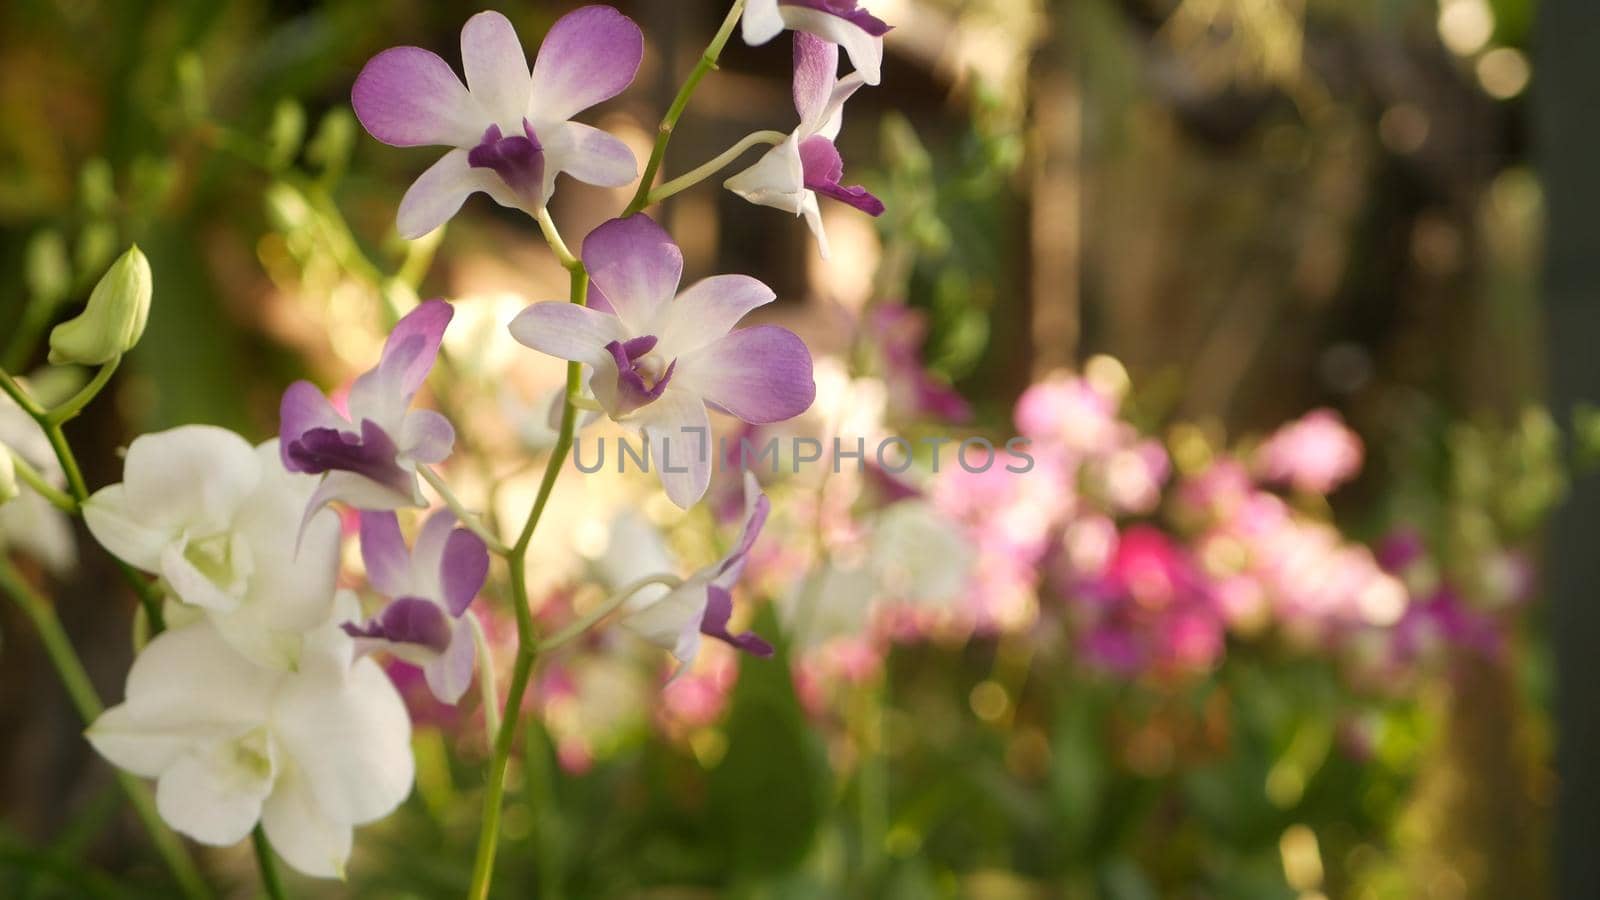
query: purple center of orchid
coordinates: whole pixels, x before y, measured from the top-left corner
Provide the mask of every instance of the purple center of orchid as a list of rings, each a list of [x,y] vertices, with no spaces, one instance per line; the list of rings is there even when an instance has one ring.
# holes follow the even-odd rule
[[[814,136],[804,140],[800,146],[804,187],[819,194],[832,197],[872,216],[880,216],[885,210],[885,204],[861,186],[843,186],[839,183],[843,175],[843,164],[841,156],[832,141],[825,137]]]
[[[846,20],[871,36],[880,37],[892,29],[888,25],[860,7],[857,0],[781,0],[781,5],[817,10]]]
[[[523,123],[524,135],[504,136],[498,125],[490,125],[486,130],[480,143],[468,152],[469,166],[493,170],[520,199],[533,207],[542,207],[545,175],[545,154],[530,122],[524,118]]]
[[[376,617],[363,625],[352,622],[344,623],[341,628],[351,637],[385,640],[395,643],[415,645],[442,653],[449,647],[451,640],[451,627],[444,610],[430,600],[414,597],[402,597],[393,601]]]
[[[671,380],[677,360],[667,361],[653,351],[659,341],[657,337],[648,335],[634,338],[624,342],[612,341],[605,348],[615,360],[618,370],[617,399],[618,409],[614,411],[615,415],[625,415],[646,405],[659,398]]]
[[[370,420],[362,420],[360,436],[339,429],[322,427],[308,429],[286,446],[286,463],[289,470],[311,474],[320,474],[331,471],[348,471],[408,494],[411,490],[412,476],[397,463],[398,448],[391,437],[379,426]]]

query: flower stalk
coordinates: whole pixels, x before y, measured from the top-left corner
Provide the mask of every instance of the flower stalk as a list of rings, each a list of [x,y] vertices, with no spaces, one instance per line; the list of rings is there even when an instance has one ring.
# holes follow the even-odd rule
[[[702,181],[729,165],[750,148],[759,145],[779,145],[789,137],[785,133],[771,130],[761,130],[748,135],[708,162],[690,172],[666,182],[650,191],[646,204],[648,206],[661,202]]]

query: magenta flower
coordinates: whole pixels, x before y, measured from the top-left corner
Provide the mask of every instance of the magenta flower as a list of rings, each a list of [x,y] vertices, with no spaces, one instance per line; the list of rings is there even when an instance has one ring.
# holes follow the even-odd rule
[[[357,379],[348,394],[348,417],[340,413],[317,387],[306,381],[295,382],[284,394],[280,408],[280,455],[286,470],[325,476],[306,512],[307,518],[331,502],[338,500],[357,508],[378,510],[425,505],[417,478],[417,465],[439,463],[449,456],[454,443],[454,430],[447,418],[431,410],[411,410],[409,405],[435,363],[442,337],[454,311],[444,300],[425,301],[399,321],[387,340],[378,366]]]
[[[872,86],[880,83],[884,36],[891,28],[862,7],[858,0],[749,0],[741,21],[743,37],[748,44],[759,45],[768,42],[786,28],[816,36],[822,40],[844,48],[862,81]],[[831,80],[835,67],[828,72]]]
[[[433,696],[445,704],[456,704],[471,683],[476,655],[472,624],[467,618],[469,606],[485,583],[490,562],[485,542],[465,528],[457,528],[454,514],[445,509],[430,516],[418,535],[413,549],[408,550],[395,513],[363,511],[360,517],[360,546],[369,584],[391,600],[383,610],[364,624],[346,623],[342,626],[362,650],[386,649],[399,658],[421,668]]]
[[[761,491],[752,473],[745,472],[745,517],[741,536],[729,553],[716,563],[698,571],[673,590],[657,599],[648,599],[627,613],[621,621],[624,626],[648,642],[670,651],[680,664],[679,672],[686,670],[697,657],[702,636],[713,637],[753,655],[767,657],[773,654],[773,647],[754,633],[732,634],[728,628],[733,609],[732,590],[742,576],[747,558],[770,512],[770,501]]]
[[[440,56],[418,47],[395,47],[370,59],[352,86],[352,102],[360,122],[377,140],[399,147],[439,145],[453,148],[416,180],[401,202],[397,224],[402,236],[414,240],[447,222],[473,192],[485,192],[499,204],[536,214],[550,198],[557,173],[564,172],[583,182],[617,188],[637,178],[637,161],[624,143],[601,130],[569,120],[576,114],[619,94],[632,82],[642,58],[642,33],[632,21],[609,6],[588,6],[564,16],[550,28],[531,71],[512,24],[499,12],[485,11],[470,18],[462,29],[461,41],[466,87]]]
[[[755,425],[782,421],[804,412],[816,397],[810,353],[797,335],[779,326],[732,327],[748,312],[775,299],[772,291],[758,280],[737,274],[706,278],[678,294],[683,262],[679,249],[656,223],[643,214],[607,222],[593,231],[583,243],[582,259],[592,278],[589,308],[564,302],[537,303],[522,312],[509,326],[514,338],[530,348],[591,367],[590,388],[611,419],[639,426],[649,445],[650,465],[658,472],[670,499],[686,509],[702,497],[709,483],[712,458],[708,405]]]
[[[802,122],[786,140],[771,149],[754,166],[726,180],[725,187],[752,203],[781,209],[799,217],[803,215],[816,238],[823,258],[829,256],[829,247],[821,219],[817,196],[826,195],[876,217],[886,210],[883,203],[861,186],[842,186],[843,162],[834,141],[842,126],[843,103],[863,85],[859,74],[836,81],[838,47],[807,34],[795,33],[794,101]]]

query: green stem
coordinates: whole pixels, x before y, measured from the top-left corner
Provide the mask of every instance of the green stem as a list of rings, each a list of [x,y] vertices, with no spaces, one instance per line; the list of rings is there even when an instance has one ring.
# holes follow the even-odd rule
[[[659,126],[656,140],[635,195],[623,213],[623,218],[639,212],[649,205],[652,185],[660,170],[673,131],[702,79],[716,68],[722,50],[730,38],[744,8],[745,0],[734,0],[727,16],[718,31],[681,87]]]
[[[49,411],[46,419],[51,423],[59,425],[77,416],[87,404],[101,392],[119,367],[122,357],[119,355],[100,367],[91,381],[67,401]]]
[[[782,132],[768,130],[755,132],[745,137],[718,156],[690,172],[664,183],[649,192],[646,205],[654,205],[704,180],[730,164],[751,147],[758,145],[779,145],[790,137]]]
[[[4,370],[0,368],[0,390],[13,399],[24,412],[35,419],[46,414],[42,406],[36,401],[31,396],[14,377]]]
[[[0,554],[0,589],[9,595],[34,625],[49,658],[82,720],[89,725],[102,714],[103,706],[83,666],[50,603],[28,583],[6,557]],[[209,897],[210,892],[179,839],[162,823],[146,786],[127,772],[117,770],[117,779],[135,812],[185,895],[196,900]]]
[[[509,551],[502,541],[485,526],[480,516],[467,509],[463,503],[456,497],[446,481],[428,466],[418,466],[418,472],[422,477],[441,497],[463,526],[467,528],[483,540],[491,551],[498,555],[504,556]]]
[[[286,895],[281,880],[273,850],[262,826],[258,824],[252,832],[252,844],[257,861],[264,891],[271,900],[285,900]]]
[[[518,648],[499,731],[494,744],[469,895],[470,900],[486,900],[492,878],[499,837],[499,830],[509,758],[519,728],[522,702],[531,677],[538,649],[526,584],[526,555],[536,528],[546,508],[561,470],[564,466],[573,442],[577,412],[570,399],[581,390],[581,363],[571,362],[567,368],[567,389],[557,441],[546,467],[536,498],[519,536],[507,557],[518,639]],[[580,261],[575,260],[569,267],[571,274],[571,303],[586,306],[589,278]],[[548,233],[555,233],[553,223]]]
[[[655,585],[663,585],[675,589],[683,584],[682,579],[672,575],[664,574],[642,578],[624,587],[593,610],[561,631],[538,644],[539,652],[547,652],[557,648],[587,631],[600,621],[618,609],[640,590]]]
[[[35,492],[62,511],[70,515],[75,515],[78,511],[78,504],[74,498],[52,485],[23,457],[15,451],[0,446],[0,452],[6,452],[11,455],[16,475]]]

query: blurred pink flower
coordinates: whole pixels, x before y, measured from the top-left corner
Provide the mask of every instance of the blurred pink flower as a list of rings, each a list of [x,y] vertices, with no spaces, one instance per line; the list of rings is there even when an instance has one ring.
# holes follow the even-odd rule
[[[1255,464],[1267,482],[1287,484],[1298,490],[1327,495],[1358,473],[1363,463],[1363,449],[1360,437],[1347,427],[1337,412],[1329,409],[1318,409],[1297,420],[1281,427],[1256,451]]]

